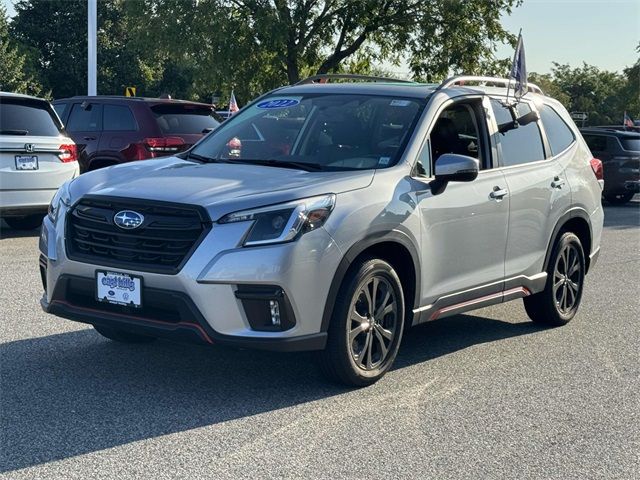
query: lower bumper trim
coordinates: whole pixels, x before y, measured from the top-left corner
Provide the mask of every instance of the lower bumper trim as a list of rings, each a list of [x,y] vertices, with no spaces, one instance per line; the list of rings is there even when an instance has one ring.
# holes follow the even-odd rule
[[[97,309],[75,305],[63,300],[53,300],[48,303],[44,297],[40,301],[44,311],[66,319],[93,325],[113,327],[140,334],[166,338],[174,340],[208,344],[219,344],[244,348],[286,352],[320,350],[325,348],[327,337],[326,332],[296,337],[265,338],[255,337],[244,337],[225,335],[216,332],[199,323],[189,322],[169,322],[155,319],[103,311]]]

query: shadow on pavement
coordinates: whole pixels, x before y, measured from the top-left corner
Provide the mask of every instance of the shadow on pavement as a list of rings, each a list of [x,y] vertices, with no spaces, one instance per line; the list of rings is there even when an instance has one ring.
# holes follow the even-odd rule
[[[35,229],[31,230],[20,230],[14,229],[8,226],[4,221],[0,219],[0,239],[11,238],[36,237],[40,235],[40,228]]]
[[[349,389],[329,384],[316,371],[312,354],[287,354],[205,347],[159,342],[147,345],[123,345],[104,340],[90,328],[79,331],[12,342],[0,346],[1,383],[1,431],[0,472],[6,472],[145,439],[219,423],[346,393]],[[515,324],[469,315],[459,315],[410,330],[405,337],[396,364],[398,369],[457,351],[473,345],[536,332],[541,330],[529,323]]]

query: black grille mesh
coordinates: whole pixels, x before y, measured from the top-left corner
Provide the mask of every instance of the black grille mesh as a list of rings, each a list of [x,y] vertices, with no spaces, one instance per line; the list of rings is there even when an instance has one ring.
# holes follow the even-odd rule
[[[133,270],[175,274],[179,271],[209,229],[209,219],[205,211],[194,206],[130,199],[116,199],[109,197],[83,197],[67,215],[67,255],[73,260],[101,265],[121,267]],[[144,216],[144,221],[140,227],[130,230],[124,230],[114,224],[114,215],[123,210],[133,210]]]

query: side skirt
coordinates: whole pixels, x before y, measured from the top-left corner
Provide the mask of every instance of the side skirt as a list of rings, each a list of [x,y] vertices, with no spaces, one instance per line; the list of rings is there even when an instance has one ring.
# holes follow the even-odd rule
[[[532,277],[520,276],[495,284],[482,286],[440,298],[433,303],[413,310],[414,316],[413,326],[418,325],[426,322],[480,308],[521,298],[537,293],[544,289],[548,274],[544,272]],[[495,291],[488,293],[492,286]]]

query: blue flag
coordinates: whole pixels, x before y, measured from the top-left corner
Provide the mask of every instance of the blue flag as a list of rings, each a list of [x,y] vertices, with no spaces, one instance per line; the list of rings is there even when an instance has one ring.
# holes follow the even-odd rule
[[[522,34],[519,34],[510,75],[510,77],[515,79],[516,83],[514,93],[515,98],[518,99],[522,97],[527,91],[527,76],[525,56]]]

